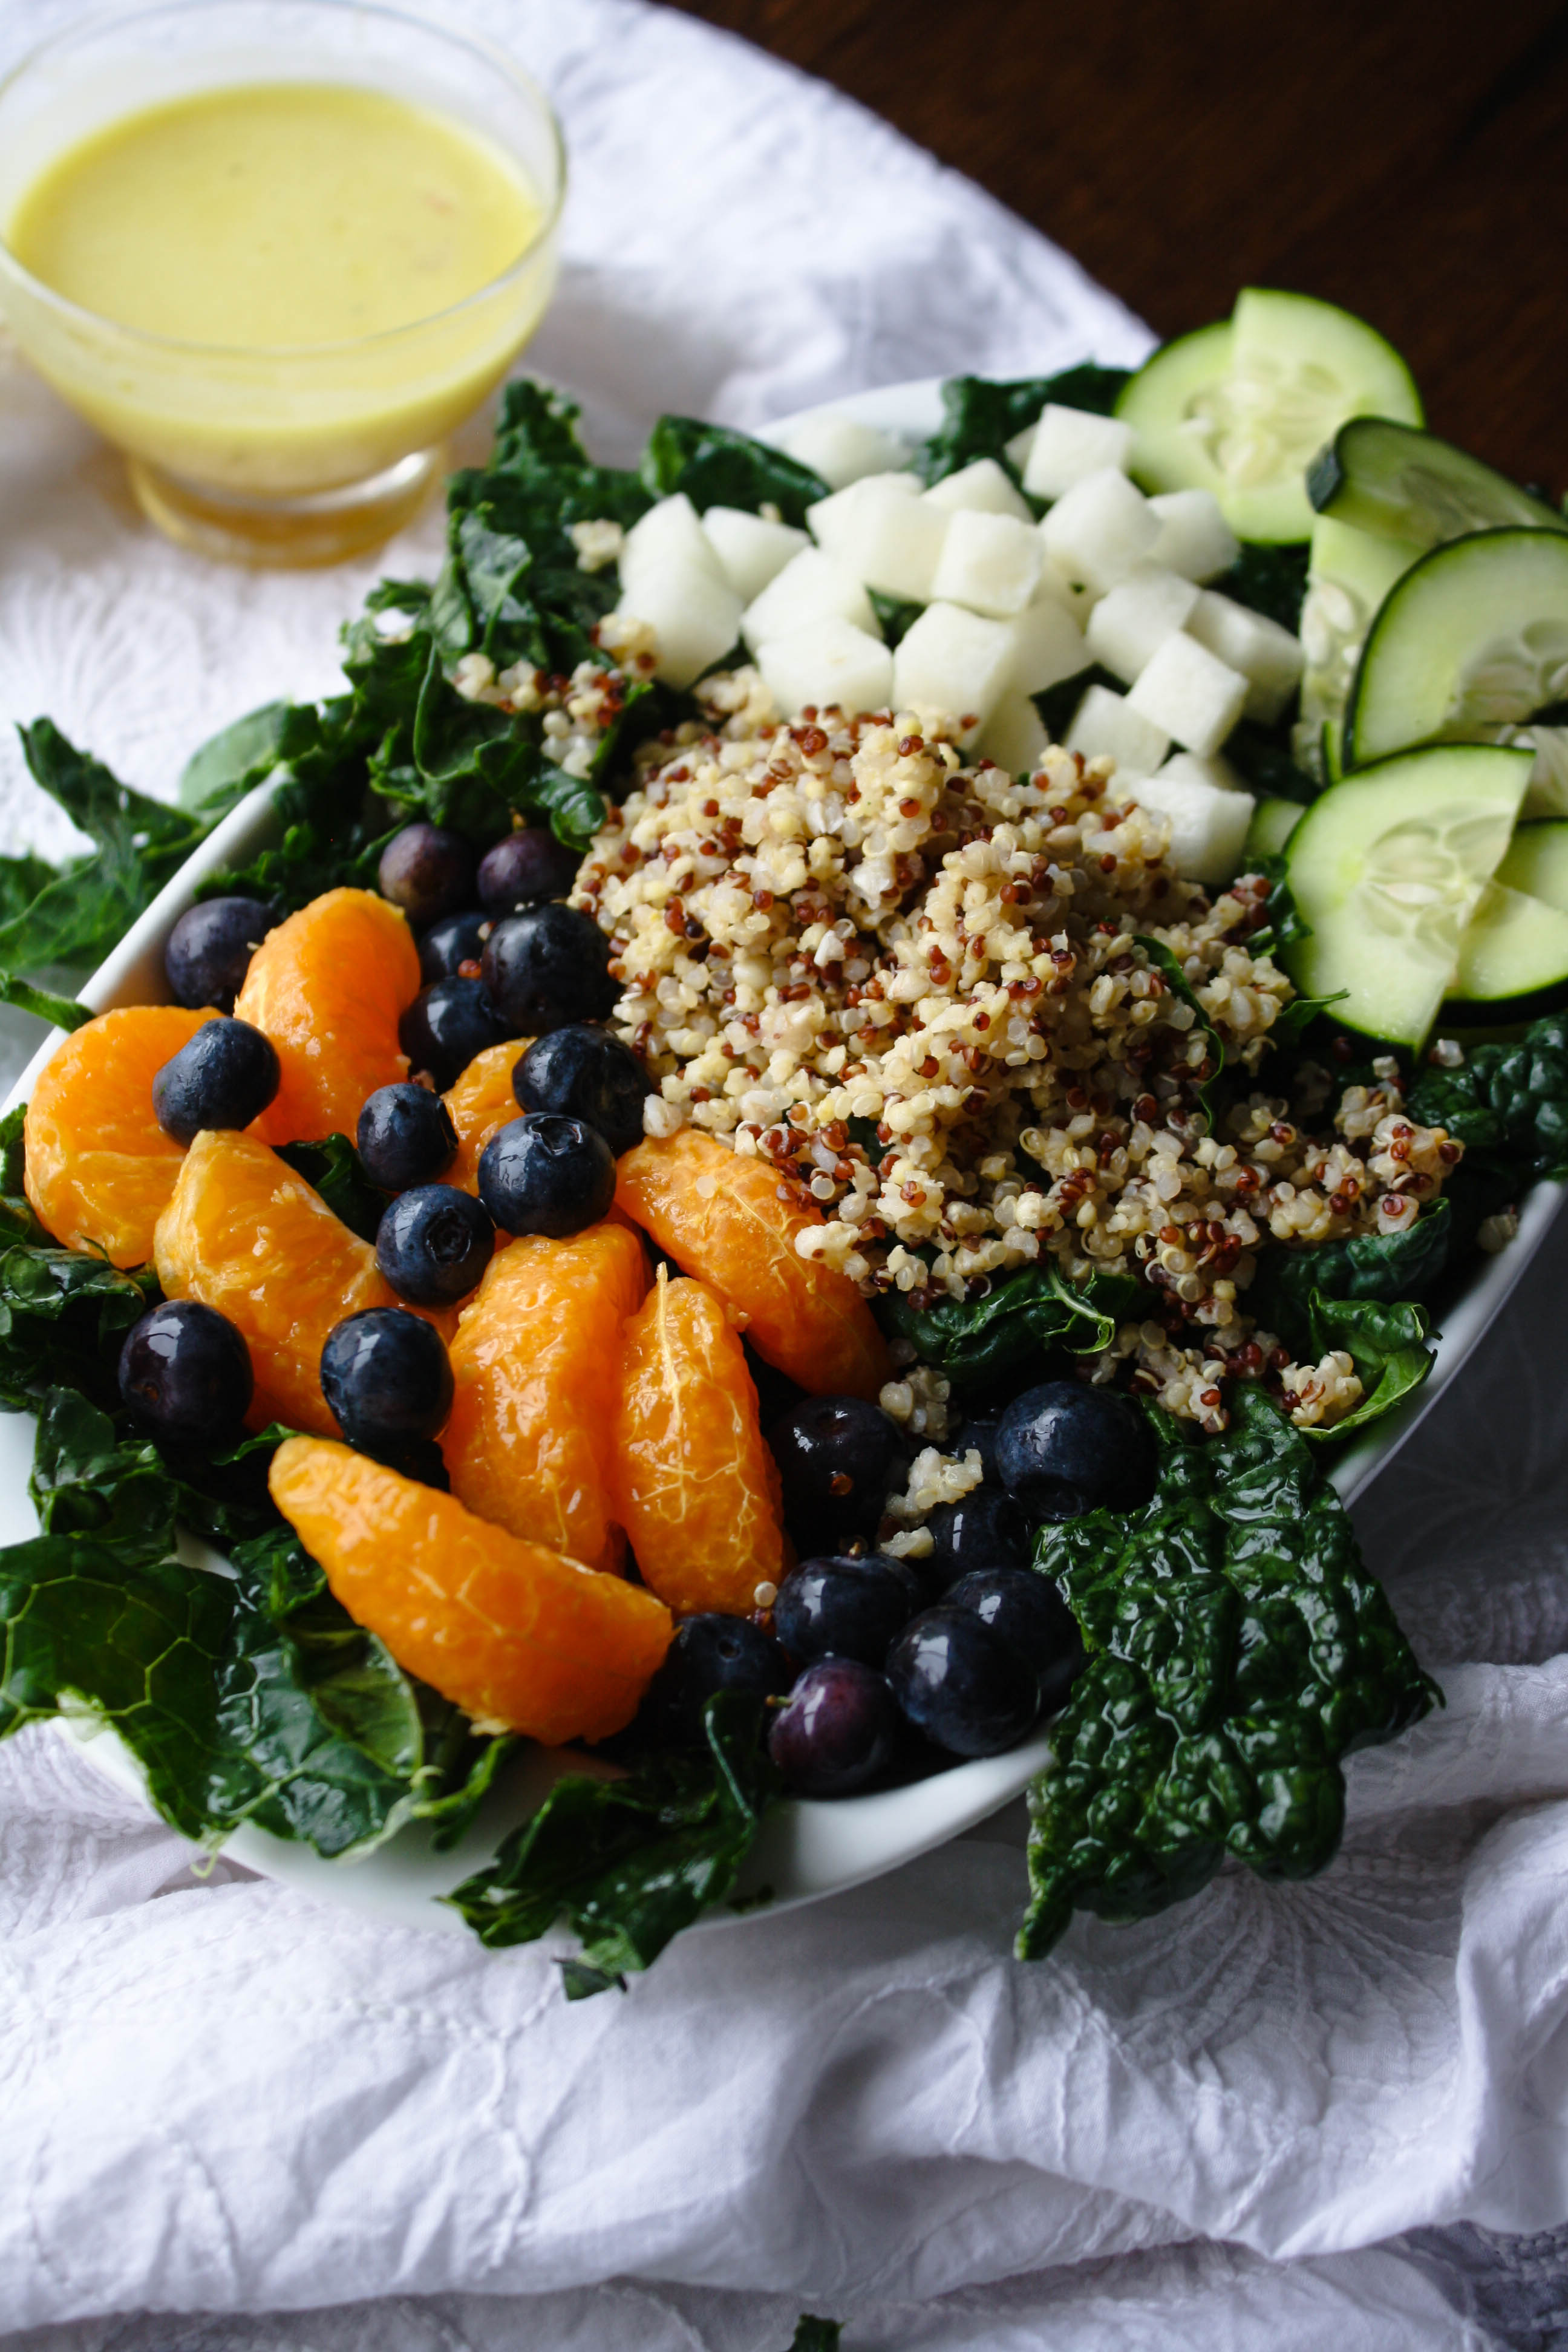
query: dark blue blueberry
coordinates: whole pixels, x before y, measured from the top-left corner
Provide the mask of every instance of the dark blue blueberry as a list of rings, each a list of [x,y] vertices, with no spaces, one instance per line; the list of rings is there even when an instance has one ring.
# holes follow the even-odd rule
[[[423,982],[427,985],[447,978],[460,976],[477,978],[489,921],[480,911],[469,909],[447,916],[426,931],[419,944],[419,963]],[[461,973],[461,966],[470,963],[475,969],[465,975]]]
[[[789,1788],[805,1796],[827,1799],[847,1796],[866,1787],[886,1769],[894,1754],[900,1729],[897,1706],[885,1677],[879,1672],[855,1659],[835,1656],[810,1664],[795,1682],[785,1706],[773,1716],[769,1737],[770,1756]]]
[[[208,1447],[237,1433],[253,1395],[253,1374],[247,1343],[237,1327],[216,1311],[195,1301],[169,1301],[157,1306],[132,1326],[122,1345],[117,1371],[121,1396],[136,1419],[159,1437],[174,1443]]]
[[[447,1109],[438,1094],[407,1082],[383,1086],[366,1099],[357,1121],[356,1146],[362,1164],[374,1183],[389,1192],[399,1192],[437,1181],[450,1164],[458,1149],[457,1130]]]
[[[535,1234],[563,1239],[603,1219],[610,1207],[616,1189],[616,1159],[604,1137],[580,1120],[531,1112],[501,1128],[481,1152],[478,1173],[479,1196],[497,1224],[514,1234]]]
[[[188,909],[174,925],[164,952],[165,974],[175,1003],[191,1010],[211,1006],[225,1013],[230,1012],[255,950],[278,920],[275,909],[260,900],[238,896],[210,898]]]
[[[938,1506],[925,1521],[933,1539],[933,1551],[923,1563],[935,1588],[944,1588],[969,1571],[992,1568],[1027,1570],[1032,1551],[1031,1531],[1017,1506],[1003,1489],[982,1486],[957,1502]],[[967,1444],[967,1433],[958,1443],[961,1450]]]
[[[454,1304],[474,1290],[494,1255],[494,1223],[483,1203],[455,1187],[437,1183],[420,1186],[403,1192],[384,1212],[376,1233],[376,1255],[381,1273],[395,1291],[416,1305],[433,1307]]]
[[[320,1377],[326,1402],[350,1443],[374,1453],[401,1448],[435,1436],[446,1421],[453,1401],[453,1379],[445,1346],[431,1323],[401,1308],[374,1308],[353,1315],[332,1328],[321,1353]]]
[[[1030,1665],[1039,1681],[1043,1712],[1055,1713],[1063,1703],[1085,1655],[1081,1636],[1074,1617],[1051,1578],[1026,1568],[1001,1567],[973,1570],[959,1578],[943,1595],[943,1606],[971,1611],[994,1630]]]
[[[1070,1380],[1047,1382],[1025,1391],[1004,1412],[996,1441],[997,1466],[1003,1483],[1031,1517],[1059,1522],[1101,1507],[1126,1512],[1148,1501],[1153,1493],[1158,1469],[1156,1443],[1140,1408],[1111,1391]]]
[[[954,1755],[973,1758],[1001,1753],[1018,1744],[1039,1713],[1040,1696],[1036,1673],[997,1632],[969,1610],[944,1604],[915,1616],[894,1643],[887,1660],[887,1675],[897,1702],[915,1728],[936,1746]]]
[[[617,998],[617,986],[608,976],[609,940],[588,915],[560,903],[545,903],[498,920],[486,944],[481,967],[483,982],[510,1034],[537,1036],[572,1023],[605,1019]]]
[[[829,1655],[851,1657],[880,1669],[891,1643],[907,1622],[919,1597],[918,1584],[903,1562],[875,1555],[809,1559],[799,1563],[781,1584],[773,1612],[774,1629],[786,1652],[801,1664]]]
[[[481,981],[458,976],[438,981],[425,988],[403,1014],[399,1025],[399,1043],[414,1071],[427,1073],[439,1092],[450,1088],[477,1055],[513,1034],[498,1017]]]
[[[908,1451],[899,1426],[875,1405],[853,1396],[807,1398],[772,1426],[767,1438],[781,1475],[784,1519],[798,1547],[822,1549],[877,1529],[889,1489],[900,1483]]]
[[[963,1421],[953,1443],[960,1454],[973,1449],[981,1455],[983,1480],[989,1485],[999,1484],[995,1448],[1001,1416],[999,1412],[973,1416]]]
[[[576,1022],[551,1032],[532,1043],[513,1068],[512,1082],[517,1101],[525,1111],[554,1113],[582,1120],[601,1133],[616,1157],[637,1145],[643,1138],[643,1106],[653,1087],[640,1057],[601,1025]]]
[[[428,926],[472,903],[477,892],[474,850],[461,835],[420,820],[404,827],[386,844],[378,864],[377,881],[381,894],[402,909],[415,926]]]
[[[546,828],[531,827],[516,830],[493,845],[479,862],[478,877],[479,896],[488,914],[497,916],[511,913],[521,906],[543,900],[564,898],[572,888],[580,861],[579,854],[560,842]]]
[[[682,1621],[644,1700],[643,1720],[661,1745],[700,1746],[704,1738],[703,1709],[708,1699],[721,1690],[750,1694],[761,1700],[784,1694],[790,1686],[792,1670],[778,1643],[750,1619],[707,1612]]]
[[[280,1084],[280,1067],[275,1048],[259,1029],[227,1015],[205,1024],[154,1076],[152,1090],[153,1114],[163,1131],[181,1145],[189,1145],[203,1129],[238,1129],[247,1127],[272,1102]]]

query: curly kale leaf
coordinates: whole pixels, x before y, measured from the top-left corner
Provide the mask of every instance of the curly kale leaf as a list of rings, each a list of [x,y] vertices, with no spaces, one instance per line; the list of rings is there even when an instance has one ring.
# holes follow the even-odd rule
[[[943,423],[918,452],[915,464],[927,485],[932,485],[982,457],[995,458],[1017,481],[1019,473],[1006,455],[1006,445],[1037,420],[1047,403],[1110,415],[1131,371],[1089,363],[1078,365],[1047,377],[1001,382],[971,376],[955,377],[942,385]]]
[[[177,797],[179,805],[213,819],[228,813],[253,786],[270,774],[278,760],[285,725],[291,705],[275,700],[239,718],[207,740],[188,760],[180,777]]]
[[[1247,1312],[1261,1328],[1279,1336],[1300,1360],[1315,1362],[1332,1349],[1350,1353],[1364,1393],[1353,1411],[1331,1425],[1304,1433],[1313,1444],[1333,1443],[1384,1415],[1427,1378],[1434,1364],[1426,1312],[1417,1301],[1431,1291],[1450,1260],[1455,1234],[1449,1202],[1441,1200],[1400,1230],[1311,1245],[1280,1247],[1264,1251],[1247,1297]]]
[[[1250,542],[1243,544],[1236,565],[1210,583],[1214,590],[1264,614],[1294,635],[1299,631],[1300,613],[1306,592],[1310,550],[1307,544],[1277,545]]]
[[[277,1156],[286,1161],[319,1195],[342,1223],[362,1239],[374,1243],[380,1223],[392,1195],[371,1181],[351,1141],[336,1132],[319,1141],[289,1143],[275,1148]]]
[[[36,985],[11,972],[0,971],[0,1001],[69,1033],[95,1017],[92,1009],[77,1001]]]
[[[1268,1878],[1303,1878],[1323,1868],[1336,1853],[1343,1815],[1342,1757],[1352,1748],[1394,1738],[1441,1696],[1415,1661],[1381,1590],[1363,1568],[1349,1517],[1308,1445],[1257,1389],[1240,1394],[1232,1429],[1219,1440],[1199,1441],[1170,1415],[1149,1409],[1163,1461],[1153,1500],[1132,1515],[1100,1511],[1040,1531],[1036,1565],[1056,1579],[1085,1636],[1088,1659],[1053,1729],[1054,1760],[1031,1787],[1030,1904],[1019,1934],[1019,1957],[1043,1957],[1081,1907],[1117,1922],[1146,1916],[1199,1890],[1228,1853]]]
[[[691,418],[666,415],[656,423],[643,458],[641,473],[647,489],[660,499],[683,491],[700,512],[716,504],[754,512],[771,501],[787,524],[803,526],[807,508],[828,496],[828,484],[812,469],[772,447],[731,429]]]
[[[1054,1262],[1022,1268],[994,1285],[987,1296],[957,1300],[947,1298],[917,1309],[902,1293],[889,1292],[879,1302],[879,1316],[891,1334],[908,1339],[921,1360],[941,1369],[959,1389],[986,1390],[1041,1359],[1058,1344],[1076,1353],[1092,1353],[1110,1344],[1119,1322],[1137,1313],[1141,1286],[1132,1276],[1100,1272],[1082,1284],[1072,1283]]]
[[[1559,1012],[1531,1023],[1521,1041],[1472,1047],[1461,1066],[1451,1070],[1428,1065],[1419,1071],[1406,1095],[1408,1113],[1425,1126],[1441,1126],[1466,1148],[1467,1160],[1523,1181],[1535,1177],[1568,1178],[1568,1016]]]
[[[1426,1345],[1431,1324],[1424,1307],[1410,1301],[1385,1303],[1365,1298],[1330,1299],[1314,1291],[1311,1297],[1310,1318],[1318,1356],[1334,1349],[1349,1352],[1363,1387],[1363,1398],[1353,1410],[1328,1427],[1307,1429],[1305,1436],[1320,1443],[1335,1442],[1381,1418],[1423,1384],[1435,1366],[1435,1351]]]

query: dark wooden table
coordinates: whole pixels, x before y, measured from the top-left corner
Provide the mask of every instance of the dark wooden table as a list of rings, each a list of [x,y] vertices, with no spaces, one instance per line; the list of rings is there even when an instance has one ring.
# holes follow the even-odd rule
[[[1163,335],[1226,313],[1239,284],[1286,286],[1333,299],[1365,316],[1394,341],[1415,372],[1431,425],[1521,479],[1568,485],[1568,8],[1547,0],[678,0],[690,13],[735,31],[847,91],[987,189],[1063,246]]]

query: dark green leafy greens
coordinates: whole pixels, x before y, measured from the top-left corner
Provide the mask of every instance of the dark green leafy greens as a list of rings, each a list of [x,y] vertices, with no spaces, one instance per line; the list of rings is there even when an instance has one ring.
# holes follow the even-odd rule
[[[317,1142],[296,1142],[275,1147],[278,1155],[313,1188],[337,1217],[363,1240],[374,1243],[381,1220],[393,1195],[372,1182],[348,1138],[335,1133]]]
[[[1554,1013],[1532,1023],[1521,1042],[1471,1047],[1462,1066],[1451,1070],[1427,1065],[1417,1074],[1406,1098],[1410,1115],[1425,1125],[1439,1125],[1466,1148],[1467,1163],[1531,1177],[1568,1177],[1568,1015]]]
[[[1084,363],[1047,377],[1000,382],[968,375],[952,379],[942,385],[943,423],[917,453],[916,467],[930,486],[984,457],[997,460],[1018,480],[1017,469],[1006,455],[1006,445],[1036,421],[1047,402],[1109,415],[1131,371]]]
[[[828,496],[828,485],[809,467],[776,450],[732,429],[686,417],[665,415],[654,426],[643,461],[641,477],[648,490],[659,499],[683,491],[700,512],[716,504],[758,511],[766,503],[776,507],[784,522],[798,527],[804,524],[806,508]]]
[[[72,1031],[94,1017],[91,1009],[77,1001],[41,987],[10,972],[0,971],[0,1001],[67,1031]]]
[[[838,2352],[842,2335],[842,2323],[807,2314],[799,2318],[790,2352]]]
[[[1110,1344],[1119,1321],[1137,1313],[1141,1286],[1132,1276],[1100,1272],[1082,1284],[1070,1283],[1054,1262],[1021,1268],[994,1285],[985,1297],[945,1298],[918,1309],[902,1292],[889,1292],[879,1303],[879,1315],[889,1333],[908,1339],[921,1360],[940,1369],[962,1390],[986,1390],[1063,1346],[1076,1353],[1091,1353]]]
[[[191,756],[180,776],[177,798],[181,806],[209,815],[226,814],[254,784],[263,780],[276,763],[290,707],[288,703],[275,700],[243,716],[211,738]]]

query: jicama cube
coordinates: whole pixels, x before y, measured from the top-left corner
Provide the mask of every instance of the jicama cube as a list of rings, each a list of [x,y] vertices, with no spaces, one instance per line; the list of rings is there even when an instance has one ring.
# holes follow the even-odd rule
[[[835,491],[860,478],[897,468],[905,462],[907,452],[894,438],[879,429],[839,414],[827,413],[806,418],[795,427],[783,444],[786,453],[817,474]]]
[[[1087,760],[1105,756],[1115,761],[1118,772],[1126,776],[1149,776],[1162,763],[1170,747],[1170,736],[1148,718],[1131,708],[1127,698],[1099,685],[1089,687],[1076,711],[1063,741],[1067,750],[1081,752]]]
[[[1023,473],[1024,488],[1033,497],[1055,500],[1089,477],[1109,467],[1126,473],[1134,438],[1131,427],[1115,419],[1078,409],[1047,403],[1037,422]]]
[[[1026,467],[1037,425],[1037,421],[1030,424],[1004,445],[1004,454],[1021,478]]]
[[[790,635],[812,622],[838,616],[874,636],[880,634],[875,613],[862,583],[847,567],[816,547],[808,547],[794,557],[744,612],[742,621],[742,635],[753,650],[763,642]]]
[[[730,583],[749,605],[795,555],[812,543],[806,531],[739,509],[721,506],[708,509],[701,524],[720,560]]]
[[[1211,784],[1162,772],[1159,775],[1131,780],[1128,795],[1145,807],[1170,819],[1169,862],[1178,875],[1212,887],[1230,881],[1239,870],[1255,803],[1254,796],[1247,792],[1219,790]]]
[[[678,493],[657,503],[627,531],[619,562],[620,579],[625,597],[636,595],[637,580],[646,572],[661,572],[673,563],[683,564],[721,583],[725,577],[718,551],[706,534],[692,502],[685,493]],[[641,605],[627,604],[642,617]]]
[[[1056,568],[1102,594],[1148,558],[1160,530],[1147,500],[1121,472],[1107,467],[1090,474],[1066,491],[1038,526],[1040,538]]]
[[[1159,778],[1173,781],[1200,782],[1214,789],[1235,793],[1248,790],[1238,772],[1220,754],[1204,758],[1185,751],[1172,754],[1155,772]]]
[[[1248,681],[1190,635],[1179,633],[1164,639],[1141,674],[1129,697],[1129,706],[1189,750],[1204,756],[1215,751],[1239,718],[1247,699]]]
[[[1229,569],[1237,560],[1240,543],[1226,521],[1214,493],[1202,488],[1168,492],[1150,499],[1150,506],[1159,521],[1160,534],[1152,551],[1152,561],[1194,582],[1207,582]]]
[[[1005,618],[1021,612],[1031,601],[1040,577],[1045,554],[1035,525],[1005,514],[963,508],[944,517],[946,530],[930,593],[934,600],[958,603],[993,617]]]
[[[893,656],[885,644],[840,617],[815,621],[785,636],[764,641],[758,648],[757,663],[783,716],[791,717],[806,706],[837,706],[847,715],[887,709],[892,699]]]
[[[973,722],[973,732],[991,716],[1008,683],[1016,648],[1009,625],[939,601],[929,605],[909,629],[896,650],[894,661],[894,700],[898,709]]]
[[[676,556],[661,562],[645,562],[637,567],[635,590],[623,582],[620,609],[650,625],[658,636],[657,677],[681,689],[690,685],[733,646],[741,631],[741,597],[715,572]]]
[[[1085,632],[1088,646],[1103,667],[1130,684],[1136,679],[1162,642],[1184,627],[1202,593],[1194,584],[1173,572],[1143,564],[1110,590],[1092,609]]]
[[[1090,656],[1082,633],[1071,613],[1054,595],[1040,594],[1010,622],[1016,647],[1010,684],[1027,696],[1041,692],[1089,667]]]
[[[1003,467],[992,458],[980,458],[942,479],[923,494],[928,502],[953,510],[964,509],[1006,515],[1026,523],[1033,523],[1033,513]]]
[[[867,584],[892,597],[925,603],[932,597],[934,579],[950,524],[958,519],[900,487],[912,477],[872,477],[808,511],[821,544]],[[826,508],[840,509],[828,517]]]
[[[1244,714],[1268,724],[1279,718],[1300,682],[1304,656],[1300,639],[1275,621],[1212,590],[1200,593],[1194,612],[1186,625],[1189,634],[1249,682]]]
[[[1004,694],[985,726],[979,748],[984,755],[1016,776],[1032,773],[1050,738],[1030,697],[1012,688]]]
[[[805,509],[805,522],[819,546],[830,553],[838,553],[845,533],[853,528],[854,518],[866,500],[878,501],[893,495],[913,500],[921,494],[919,478],[907,470],[876,474],[857,480]]]

